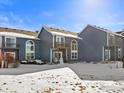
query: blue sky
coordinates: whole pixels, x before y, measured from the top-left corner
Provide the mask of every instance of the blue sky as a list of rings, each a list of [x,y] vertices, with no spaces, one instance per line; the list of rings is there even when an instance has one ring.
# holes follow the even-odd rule
[[[113,31],[118,31],[123,29],[124,27],[124,0],[0,0],[0,26],[8,27],[25,29],[32,30],[40,30],[43,25],[46,25],[63,29],[72,30],[70,31],[80,32],[87,24],[91,24],[100,26],[106,28],[107,28]]]

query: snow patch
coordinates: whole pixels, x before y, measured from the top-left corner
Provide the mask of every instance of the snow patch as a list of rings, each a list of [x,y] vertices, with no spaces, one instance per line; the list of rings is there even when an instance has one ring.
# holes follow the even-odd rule
[[[36,37],[34,36],[32,36],[24,34],[17,33],[11,32],[0,32],[0,36],[9,36],[16,37],[25,38],[36,39]]]
[[[59,68],[61,69],[56,69],[44,71],[34,73],[19,75],[1,75],[0,78],[0,93],[124,93],[124,81],[96,81],[82,80],[69,68]]]
[[[79,35],[74,35],[65,33],[57,32],[50,32],[54,35],[59,35],[67,37],[77,38],[78,39],[83,39],[77,36]]]

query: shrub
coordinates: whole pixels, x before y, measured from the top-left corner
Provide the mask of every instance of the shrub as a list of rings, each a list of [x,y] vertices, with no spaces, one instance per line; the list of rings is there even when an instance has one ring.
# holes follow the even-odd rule
[[[6,54],[5,58],[5,62],[6,61],[9,63],[13,63],[14,61],[14,57],[10,54]]]

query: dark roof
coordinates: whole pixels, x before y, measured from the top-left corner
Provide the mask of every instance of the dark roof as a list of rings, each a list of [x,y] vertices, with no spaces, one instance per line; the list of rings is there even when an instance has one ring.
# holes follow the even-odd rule
[[[37,32],[29,31],[25,30],[17,29],[10,28],[0,27],[0,32],[11,32],[23,34],[31,36],[37,36],[39,34]]]
[[[121,34],[123,32],[124,32],[124,31],[123,31],[119,31],[115,33]]]

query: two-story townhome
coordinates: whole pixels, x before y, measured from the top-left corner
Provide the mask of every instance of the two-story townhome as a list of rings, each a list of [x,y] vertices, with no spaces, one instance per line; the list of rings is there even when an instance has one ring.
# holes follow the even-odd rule
[[[124,36],[121,35],[116,33],[100,27],[98,27],[94,25],[87,25],[81,33],[79,33],[79,37],[82,37],[83,39],[84,40],[79,40],[78,42],[79,46],[78,44],[79,50],[79,60],[86,61],[97,61],[95,62],[102,61],[108,61],[121,60],[123,56],[122,49],[123,51],[123,44],[122,40]]]
[[[40,57],[40,52],[39,52],[41,44],[39,39],[37,37],[38,33],[34,32],[27,31],[23,30],[16,29],[6,28],[0,27],[0,53],[1,51],[4,55],[9,54],[10,54],[17,60],[22,60],[35,59],[39,59]]]
[[[63,30],[49,27],[45,26],[43,27],[42,28],[39,34],[38,38],[40,38],[41,42],[42,45],[40,49],[41,49],[41,59],[45,60],[49,62],[62,62],[60,61],[67,62],[77,60],[78,60],[78,39],[82,39],[79,37],[78,38],[78,34],[73,32]]]
[[[123,45],[122,44],[123,47],[122,51],[123,55],[123,59],[124,57],[124,38],[122,39]],[[124,36],[124,29],[121,31],[115,32],[117,33]]]

